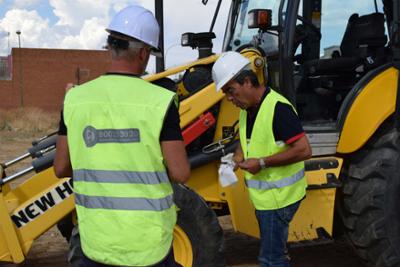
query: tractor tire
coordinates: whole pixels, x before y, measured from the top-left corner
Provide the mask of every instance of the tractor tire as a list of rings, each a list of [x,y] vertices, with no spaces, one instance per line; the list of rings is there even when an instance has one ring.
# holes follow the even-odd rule
[[[379,267],[400,267],[400,261],[400,160],[399,156],[400,150],[400,134],[391,120],[382,125],[364,147],[350,157],[350,161],[347,167],[347,173],[342,178],[343,183],[341,213],[343,223],[348,237],[357,254],[370,266]]]
[[[215,213],[199,195],[187,187],[181,184],[173,184],[174,196],[174,201],[178,208],[177,228],[180,235],[175,234],[174,246],[175,260],[185,267],[226,267],[225,259],[223,233],[221,226],[220,226]],[[183,248],[190,249],[192,251],[178,251]],[[192,255],[192,259],[186,255]],[[175,245],[180,242],[180,245]],[[181,260],[183,255],[184,260]]]

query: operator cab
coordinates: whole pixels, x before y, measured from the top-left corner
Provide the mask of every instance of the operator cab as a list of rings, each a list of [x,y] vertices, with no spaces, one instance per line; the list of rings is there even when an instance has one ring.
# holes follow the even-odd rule
[[[228,50],[240,51],[249,47],[255,47],[263,53],[267,60],[267,75],[268,85],[285,95],[297,108],[298,113],[304,124],[315,125],[329,124],[335,125],[338,119],[340,109],[346,98],[367,73],[383,65],[389,61],[390,53],[383,4],[373,0],[365,1],[362,6],[353,1],[341,0],[317,0],[313,1],[303,0],[290,1],[286,0],[263,0],[261,1],[235,1],[231,8],[223,49]],[[260,20],[260,10],[271,13],[270,24],[267,28],[263,24],[256,28],[254,23]]]
[[[328,47],[324,47],[324,53],[319,58],[309,59],[301,52],[295,56],[295,76],[297,80],[295,87],[297,94],[296,102],[302,116],[306,119],[311,120],[315,119],[332,120],[336,120],[340,108],[345,98],[358,81],[370,71],[387,62],[387,54],[385,46],[387,42],[387,36],[385,33],[384,14],[379,12],[374,12],[362,15],[355,13],[351,14],[346,24],[342,22],[341,26],[346,25],[340,32],[344,32],[340,45],[331,45]],[[313,99],[316,104],[308,105],[308,99]]]

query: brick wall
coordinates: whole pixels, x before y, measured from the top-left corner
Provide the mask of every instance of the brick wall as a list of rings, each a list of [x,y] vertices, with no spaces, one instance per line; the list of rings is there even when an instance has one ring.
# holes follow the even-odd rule
[[[91,80],[106,72],[111,62],[110,55],[108,51],[47,49],[12,48],[12,80],[0,80],[0,108],[6,109],[20,107],[22,102],[24,107],[38,107],[48,111],[57,111],[61,108],[65,92],[65,85],[70,82],[78,84]]]

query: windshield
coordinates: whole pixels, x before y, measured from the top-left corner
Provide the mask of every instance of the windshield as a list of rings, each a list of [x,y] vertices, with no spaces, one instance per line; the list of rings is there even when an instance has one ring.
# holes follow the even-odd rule
[[[229,21],[227,27],[223,48],[224,51],[231,50],[237,51],[236,50],[247,45],[253,41],[253,37],[257,35],[259,29],[248,29],[248,11],[255,9],[272,9],[272,25],[278,25],[278,15],[280,0],[242,0],[240,1],[233,1],[229,17]],[[263,35],[265,50],[268,51],[277,49],[277,38],[274,34],[268,33]]]

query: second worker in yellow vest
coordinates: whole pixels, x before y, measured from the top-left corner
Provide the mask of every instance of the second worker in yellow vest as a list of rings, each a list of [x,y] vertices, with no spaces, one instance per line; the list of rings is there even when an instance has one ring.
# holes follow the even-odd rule
[[[311,156],[311,148],[293,106],[284,97],[268,87],[260,84],[255,74],[249,67],[249,60],[240,54],[232,51],[222,54],[213,67],[212,72],[217,91],[222,89],[228,100],[240,108],[239,126],[240,144],[235,152],[234,159],[238,166],[245,171],[245,182],[249,192],[250,198],[256,210],[256,215],[259,225],[261,241],[260,251],[258,259],[261,267],[288,267],[289,263],[286,251],[289,224],[305,195],[307,185],[304,170],[304,160]]]

